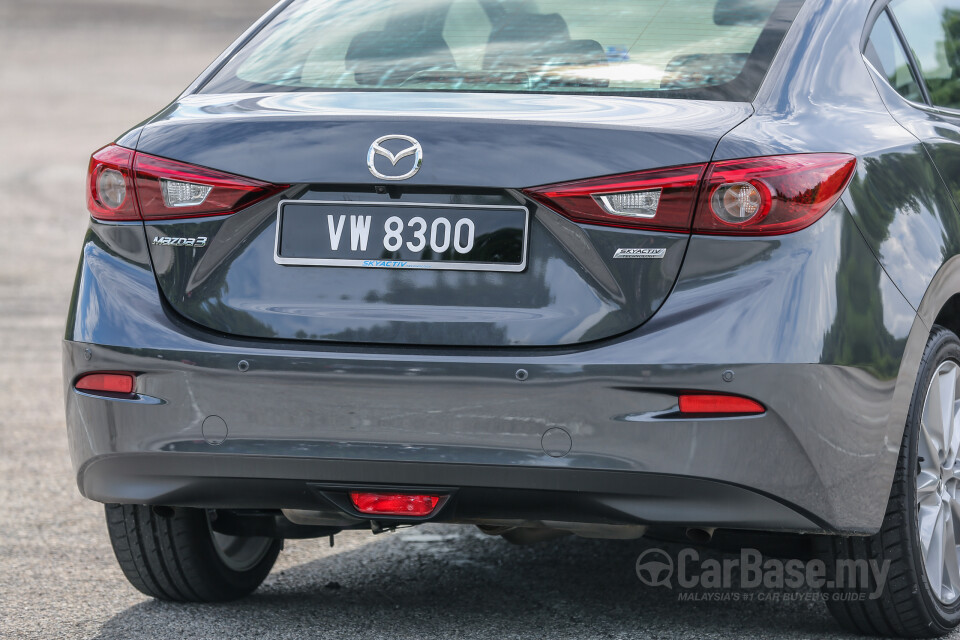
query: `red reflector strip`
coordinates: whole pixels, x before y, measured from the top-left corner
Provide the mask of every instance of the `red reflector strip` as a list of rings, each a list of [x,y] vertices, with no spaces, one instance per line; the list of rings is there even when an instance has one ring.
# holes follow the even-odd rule
[[[765,413],[765,409],[761,404],[751,399],[737,396],[715,395],[694,395],[680,395],[679,400],[679,408],[682,414],[726,414],[749,415]]]
[[[135,379],[133,374],[125,373],[91,373],[83,376],[76,381],[75,386],[76,390],[125,394],[133,394]]]
[[[357,510],[363,513],[381,515],[410,516],[426,516],[433,512],[440,498],[440,496],[415,494],[388,494],[361,492],[350,492],[350,497]]]

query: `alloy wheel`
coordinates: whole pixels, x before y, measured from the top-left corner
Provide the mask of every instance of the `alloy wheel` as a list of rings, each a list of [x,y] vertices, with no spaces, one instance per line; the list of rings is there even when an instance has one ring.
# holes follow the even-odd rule
[[[957,498],[960,485],[960,407],[957,402],[960,395],[960,364],[948,359],[938,367],[929,385],[924,402],[921,418],[916,485],[917,516],[920,547],[925,572],[934,595],[944,604],[952,604],[960,598],[960,503]]]

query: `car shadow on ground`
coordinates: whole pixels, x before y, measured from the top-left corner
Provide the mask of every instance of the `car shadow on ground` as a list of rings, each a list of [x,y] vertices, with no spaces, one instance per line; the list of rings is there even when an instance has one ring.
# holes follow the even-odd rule
[[[638,579],[635,568],[637,556],[652,545],[675,550],[679,547],[636,541],[603,541],[566,538],[521,548],[466,527],[432,525],[383,536],[360,548],[347,550],[274,573],[256,593],[238,602],[213,605],[186,605],[148,601],[136,605],[107,621],[97,639],[170,638],[286,638],[354,636],[401,638],[443,637],[540,638],[688,637],[692,638],[791,637],[823,638],[842,637],[822,603],[810,600],[808,591],[784,590],[780,599],[730,600],[720,602],[679,600],[677,589],[644,586]]]

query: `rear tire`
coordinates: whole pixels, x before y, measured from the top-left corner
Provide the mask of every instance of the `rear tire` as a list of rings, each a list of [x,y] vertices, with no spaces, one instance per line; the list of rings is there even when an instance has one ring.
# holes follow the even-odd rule
[[[855,633],[917,638],[942,636],[957,627],[960,619],[960,563],[957,544],[960,540],[960,464],[957,460],[959,443],[942,446],[942,442],[956,442],[948,426],[941,430],[946,434],[939,447],[930,436],[935,421],[931,407],[950,407],[953,416],[945,422],[960,431],[957,390],[960,386],[960,339],[946,328],[936,326],[930,336],[922,359],[902,441],[894,481],[881,530],[873,536],[823,538],[821,550],[827,565],[827,580],[835,580],[836,560],[860,560],[890,563],[886,581],[881,587],[879,597],[869,598],[878,591],[872,573],[868,585],[844,588],[824,589],[828,608],[842,626]],[[948,387],[953,398],[932,404],[929,399],[938,400]],[[937,544],[936,528],[944,535]]]
[[[281,539],[228,536],[212,532],[207,511],[202,509],[176,508],[169,514],[157,515],[151,507],[142,505],[105,505],[106,519],[112,546],[123,573],[132,585],[146,595],[162,600],[182,602],[212,602],[233,600],[249,594],[259,586],[269,573],[283,544]]]

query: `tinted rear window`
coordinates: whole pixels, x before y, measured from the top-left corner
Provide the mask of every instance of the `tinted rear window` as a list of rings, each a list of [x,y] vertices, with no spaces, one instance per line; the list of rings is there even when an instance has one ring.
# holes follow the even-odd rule
[[[206,93],[330,90],[393,90],[611,93],[735,100],[751,100],[803,0],[610,0],[595,2],[580,0],[300,0],[292,3],[233,57],[202,90]]]

